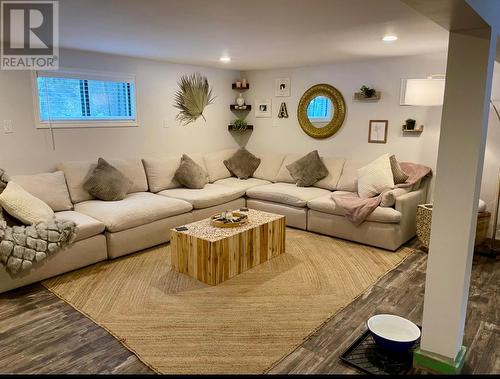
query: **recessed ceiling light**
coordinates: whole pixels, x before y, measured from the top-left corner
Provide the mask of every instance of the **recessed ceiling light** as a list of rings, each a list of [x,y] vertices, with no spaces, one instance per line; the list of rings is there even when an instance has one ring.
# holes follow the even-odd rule
[[[231,62],[231,58],[228,56],[223,56],[218,59],[222,62],[226,63]]]
[[[397,36],[393,35],[387,35],[382,38],[383,41],[388,42],[396,41],[398,38]]]

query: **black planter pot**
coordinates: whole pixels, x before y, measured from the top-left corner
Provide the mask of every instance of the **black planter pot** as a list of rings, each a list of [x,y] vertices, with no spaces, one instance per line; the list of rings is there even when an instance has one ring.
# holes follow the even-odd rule
[[[413,121],[406,121],[406,129],[409,130],[414,130],[415,128],[415,122],[416,124],[415,120],[411,120]]]

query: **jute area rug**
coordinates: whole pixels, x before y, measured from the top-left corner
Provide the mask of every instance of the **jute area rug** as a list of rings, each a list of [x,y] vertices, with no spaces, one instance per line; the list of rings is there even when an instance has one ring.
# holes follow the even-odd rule
[[[158,373],[262,373],[291,351],[333,315],[352,301],[385,274],[394,268],[414,251],[409,248],[402,248],[395,253],[293,229],[287,229],[286,253],[216,286],[210,286],[170,270],[170,245],[165,245],[119,259],[101,263],[43,282],[44,286],[111,333],[146,364]]]

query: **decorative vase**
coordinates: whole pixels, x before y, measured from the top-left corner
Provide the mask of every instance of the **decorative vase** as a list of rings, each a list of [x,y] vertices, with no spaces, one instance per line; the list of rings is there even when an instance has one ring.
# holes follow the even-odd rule
[[[247,86],[247,81],[244,77],[241,81],[242,88],[246,88]]]
[[[236,88],[241,88],[242,84],[242,82],[240,81],[236,81]]]
[[[245,100],[241,92],[236,100],[237,105],[241,107],[244,105],[245,105]]]

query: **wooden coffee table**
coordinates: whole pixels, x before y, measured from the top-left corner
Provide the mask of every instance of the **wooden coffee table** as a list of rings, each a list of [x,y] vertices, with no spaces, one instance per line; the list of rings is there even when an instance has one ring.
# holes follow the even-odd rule
[[[218,228],[211,225],[210,218],[186,225],[188,230],[182,232],[172,228],[171,242],[171,259],[174,270],[192,277],[210,285],[217,285],[255,266],[271,259],[285,252],[285,216],[254,210],[248,210],[249,221],[245,225],[235,228]]]

